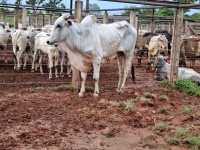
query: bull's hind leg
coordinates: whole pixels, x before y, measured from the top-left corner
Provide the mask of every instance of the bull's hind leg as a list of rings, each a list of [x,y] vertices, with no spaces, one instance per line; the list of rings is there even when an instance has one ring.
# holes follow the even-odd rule
[[[118,53],[117,58],[118,62],[119,74],[119,79],[117,89],[116,91],[118,92],[122,92],[120,90],[122,84],[123,78],[124,71],[123,73],[124,69],[124,57],[125,59],[124,55],[125,57],[124,53]]]
[[[124,68],[124,72],[123,70],[124,75],[123,76],[123,80],[122,84],[120,88],[120,92],[123,92],[124,90],[126,79],[130,70],[132,62],[132,55],[127,55],[126,57],[125,55]]]
[[[79,97],[83,97],[85,92],[85,84],[87,76],[87,73],[83,72],[81,72],[81,87],[80,91],[78,95]]]
[[[94,97],[98,97],[99,95],[99,83],[98,85],[99,81],[99,75],[100,71],[101,59],[97,58],[95,58],[93,64],[94,73],[93,74],[93,78],[95,82],[94,96],[93,94]]]

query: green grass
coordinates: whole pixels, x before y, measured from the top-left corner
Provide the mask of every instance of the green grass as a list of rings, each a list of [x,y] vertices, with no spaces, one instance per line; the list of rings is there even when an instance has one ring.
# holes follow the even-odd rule
[[[190,144],[192,146],[192,150],[199,150],[200,148],[200,135],[196,135],[194,130],[192,129],[194,128],[189,127],[191,128],[180,128],[176,130],[174,136],[173,136],[168,139],[168,143],[172,145],[186,144]]]
[[[152,93],[148,92],[144,92],[143,95],[147,98],[149,98],[156,99],[156,95]]]
[[[161,84],[169,84],[169,80],[165,79],[165,80],[160,81]]]
[[[161,100],[168,101],[169,99],[167,95],[162,95],[158,98]]]
[[[186,106],[184,106],[182,112],[184,115],[189,114],[192,112],[192,109]]]
[[[159,122],[161,123],[156,123],[155,126],[155,130],[157,130],[161,132],[166,131],[168,127],[168,124],[164,122]]]
[[[133,104],[134,106],[134,101],[137,99],[129,99],[125,101],[111,101],[108,103],[112,106],[117,107],[123,107],[126,112],[133,112],[134,111]]]
[[[189,94],[192,94],[196,96],[200,96],[200,90],[197,84],[193,82],[189,79],[176,79],[175,82],[174,88],[177,90],[179,90]]]
[[[160,108],[160,112],[164,114],[168,114],[168,108],[164,106]]]

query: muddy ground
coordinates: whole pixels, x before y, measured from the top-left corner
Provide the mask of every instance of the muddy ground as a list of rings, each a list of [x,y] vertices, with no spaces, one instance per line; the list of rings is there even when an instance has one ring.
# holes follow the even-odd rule
[[[109,63],[102,63],[100,79],[100,98],[93,98],[93,86],[92,73],[89,73],[87,80],[87,91],[83,99],[77,96],[78,92],[70,89],[71,78],[69,77],[48,79],[48,71],[46,65],[44,65],[44,76],[37,72],[31,73],[31,68],[29,64],[26,69],[14,73],[12,59],[10,59],[6,65],[1,58],[0,60],[0,150],[7,150],[43,149],[54,150],[143,150],[186,150],[191,149],[191,145],[186,143],[174,146],[167,143],[168,138],[172,135],[177,128],[185,128],[192,127],[198,136],[200,133],[200,98],[174,90],[167,85],[154,81],[152,72],[148,73],[145,72],[145,66],[135,69],[136,73],[136,84],[132,84],[130,75],[127,80],[125,92],[120,94],[115,91],[117,86],[118,78],[118,70],[116,60],[113,60]],[[168,125],[165,131],[156,130],[155,125],[163,121]],[[188,114],[183,114],[183,107],[185,106],[192,108],[192,113]],[[194,69],[200,72],[199,60]],[[161,108],[165,108],[168,110],[163,113]]]

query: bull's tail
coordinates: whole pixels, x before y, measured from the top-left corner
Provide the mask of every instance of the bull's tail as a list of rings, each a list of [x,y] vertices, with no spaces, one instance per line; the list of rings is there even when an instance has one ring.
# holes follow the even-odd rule
[[[131,70],[132,80],[135,85],[135,72],[134,65],[132,63]]]

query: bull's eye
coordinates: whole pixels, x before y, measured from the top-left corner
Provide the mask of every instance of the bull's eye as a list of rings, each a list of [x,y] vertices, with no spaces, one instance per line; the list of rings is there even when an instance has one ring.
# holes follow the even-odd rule
[[[57,28],[63,27],[59,24],[58,23]]]

